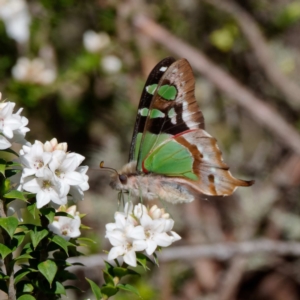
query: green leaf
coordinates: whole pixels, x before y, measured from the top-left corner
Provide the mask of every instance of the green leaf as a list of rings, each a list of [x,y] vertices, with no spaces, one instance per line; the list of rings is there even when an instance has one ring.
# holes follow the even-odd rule
[[[10,199],[19,199],[25,201],[27,201],[26,196],[25,198],[24,193],[17,190],[13,190],[9,192],[4,195],[5,198]]]
[[[118,284],[117,286],[118,288],[126,291],[131,292],[135,294],[140,297],[140,295],[137,289],[131,285],[127,284]]]
[[[4,178],[5,176],[6,162],[4,159],[0,159],[0,172],[3,176]]]
[[[137,252],[136,254],[137,262],[139,262],[140,266],[141,264],[145,270],[149,270],[149,268],[147,266],[147,261],[151,261],[150,262],[152,261],[145,255],[141,253]]]
[[[18,153],[17,153],[10,148],[6,149],[4,149],[0,151],[1,153],[1,151],[10,153],[15,155],[19,157]]]
[[[66,253],[68,256],[68,246],[72,246],[74,245],[70,243],[61,237],[57,235],[55,235],[52,239],[51,241],[61,247]]]
[[[15,258],[14,257],[14,262],[19,261],[17,260],[28,259],[33,259],[33,258],[30,254],[24,253],[26,254],[23,254]]]
[[[8,254],[9,254],[13,251],[5,245],[1,243],[0,244],[0,254],[3,260]]]
[[[109,297],[113,296],[114,295],[118,292],[119,289],[117,287],[109,286],[105,286],[101,288],[101,293],[108,296]]]
[[[36,248],[40,241],[48,235],[49,231],[45,229],[40,228],[42,227],[35,226],[35,227],[34,231],[30,231],[30,235],[34,249]]]
[[[109,274],[109,272],[105,270],[103,270],[104,279],[107,285],[115,286],[115,284],[113,276]]]
[[[38,269],[41,273],[48,281],[51,288],[52,282],[56,274],[58,269],[54,261],[50,260],[47,260],[39,264],[38,265]]]
[[[24,283],[22,292],[25,293],[31,293],[34,289],[33,285],[30,283]]]
[[[27,209],[28,211],[33,217],[35,220],[37,211],[36,204],[36,202],[33,203],[28,205],[27,204]]]
[[[8,217],[4,218],[0,218],[0,227],[2,227],[9,235],[12,239],[12,237],[18,225],[18,220],[14,217]]]
[[[98,285],[91,280],[87,278],[85,278],[89,283],[91,287],[93,293],[96,298],[96,300],[100,300],[102,297],[101,289],[100,289]]]
[[[6,178],[9,178],[22,171],[18,169],[6,169],[5,174]]]
[[[31,273],[31,271],[27,269],[22,269],[18,271],[15,274],[14,279],[16,285],[22,278],[24,278],[27,274]]]
[[[0,195],[4,195],[6,193],[10,190],[10,180],[8,179],[3,180],[3,178],[1,178],[0,183]]]
[[[23,241],[25,237],[25,233],[23,232],[19,232],[15,234],[14,235],[12,241],[11,240],[12,251],[16,250],[16,248],[20,246]]]
[[[26,294],[27,295],[23,295],[16,299],[19,300],[36,300],[36,298],[30,295]]]
[[[115,276],[119,277],[120,278],[121,278],[127,275],[136,275],[140,276],[140,274],[133,270],[125,268],[119,267],[114,267],[114,270],[113,271]]]
[[[46,217],[49,221],[49,223],[52,223],[54,219],[55,215],[55,209],[53,208],[48,208],[44,207],[46,208],[41,208],[40,211],[40,213]]]
[[[55,284],[55,294],[61,294],[66,295],[66,291],[64,287],[60,282],[56,281]]]

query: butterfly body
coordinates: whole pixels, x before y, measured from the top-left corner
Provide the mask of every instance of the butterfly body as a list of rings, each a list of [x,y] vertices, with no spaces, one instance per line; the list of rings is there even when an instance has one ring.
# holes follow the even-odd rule
[[[158,198],[172,203],[185,202],[191,202],[201,194],[210,195],[230,195],[239,186],[250,186],[254,182],[236,179],[231,174],[228,167],[223,161],[222,156],[215,139],[204,130],[204,119],[196,101],[194,94],[195,82],[192,70],[187,60],[181,59],[176,61],[172,58],[165,58],[152,71],[145,85],[140,102],[131,145],[129,161],[118,173],[112,176],[110,185],[115,189],[128,192],[132,195],[150,200]]]

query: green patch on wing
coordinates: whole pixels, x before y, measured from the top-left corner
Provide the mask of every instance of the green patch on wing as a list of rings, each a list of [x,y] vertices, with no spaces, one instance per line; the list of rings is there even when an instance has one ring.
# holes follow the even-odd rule
[[[171,85],[164,85],[160,87],[159,87],[158,91],[158,95],[162,97],[163,99],[168,100],[175,100],[177,93],[177,91],[175,87]]]
[[[144,168],[150,172],[170,176],[179,176],[194,180],[198,180],[198,176],[193,173],[193,162],[194,160],[190,151],[186,147],[172,139],[167,142],[156,147],[145,159],[144,164]]]
[[[146,132],[141,142],[142,135],[140,132],[137,136],[137,137],[136,141],[139,141],[139,145],[142,142],[141,148],[136,142],[135,155],[136,159],[138,158],[137,169],[139,171],[143,171],[142,168],[142,163],[145,158],[149,153],[151,150],[157,147],[166,140],[170,138],[172,136],[169,134],[162,133],[158,135],[149,132]]]
[[[149,109],[145,107],[141,109],[140,108],[139,112],[141,116],[146,117],[148,116]]]
[[[157,84],[153,84],[148,86],[147,85],[146,90],[149,94],[154,95],[155,92],[157,87]]]
[[[150,118],[161,118],[165,117],[165,114],[161,111],[157,109],[152,109],[150,112]]]

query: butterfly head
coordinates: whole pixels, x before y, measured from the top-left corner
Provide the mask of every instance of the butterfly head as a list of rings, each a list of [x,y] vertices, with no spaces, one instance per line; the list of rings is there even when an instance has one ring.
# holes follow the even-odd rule
[[[116,169],[104,167],[104,163],[102,161],[100,164],[100,168],[104,169],[108,169],[114,172],[111,175],[110,186],[114,189],[120,191],[126,191],[130,190],[128,185],[130,185],[132,180],[132,176],[136,174],[136,163],[137,162],[133,161],[124,166],[119,172]]]

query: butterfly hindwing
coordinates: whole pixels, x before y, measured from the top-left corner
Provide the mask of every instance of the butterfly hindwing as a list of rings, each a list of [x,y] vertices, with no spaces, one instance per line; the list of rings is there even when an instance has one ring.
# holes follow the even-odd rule
[[[153,96],[153,95],[146,90],[147,87],[155,87],[159,82],[161,78],[164,74],[171,64],[175,62],[175,59],[171,57],[167,57],[158,63],[153,69],[148,77],[143,90],[139,104],[138,111],[137,115],[130,148],[129,161],[136,160],[139,152],[140,143],[142,135],[143,134],[146,121]]]

